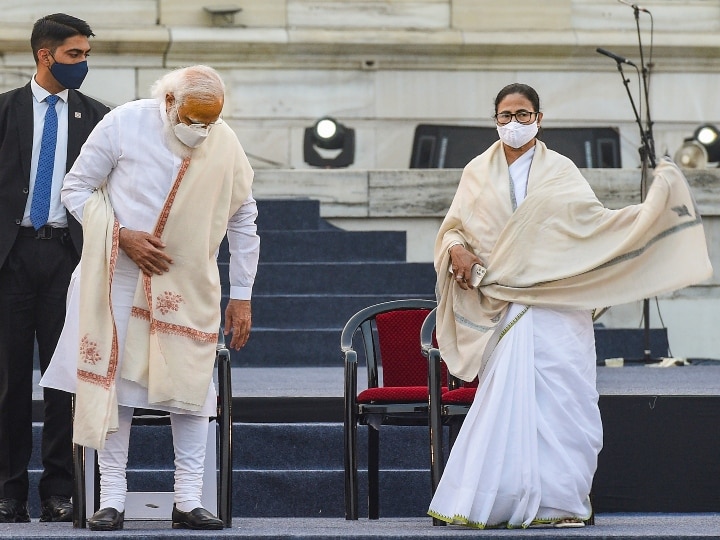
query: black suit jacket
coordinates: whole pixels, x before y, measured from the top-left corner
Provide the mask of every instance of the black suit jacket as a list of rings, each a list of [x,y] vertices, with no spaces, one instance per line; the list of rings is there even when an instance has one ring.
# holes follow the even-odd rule
[[[29,190],[33,134],[33,100],[30,82],[25,86],[0,95],[0,268],[4,263],[6,258],[16,239],[27,201]],[[68,103],[68,138],[66,172],[70,169],[78,155],[83,144],[94,127],[110,109],[105,105],[74,90],[69,90]],[[80,254],[82,246],[82,230],[80,224],[68,214],[68,221],[73,243]]]

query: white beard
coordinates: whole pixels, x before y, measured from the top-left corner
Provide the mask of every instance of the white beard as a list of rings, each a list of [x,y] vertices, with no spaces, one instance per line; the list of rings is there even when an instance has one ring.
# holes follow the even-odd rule
[[[193,149],[182,143],[176,136],[173,130],[174,126],[178,122],[176,110],[173,108],[168,112],[161,110],[161,115],[163,126],[163,135],[168,149],[174,154],[184,159],[190,157],[192,154]],[[171,120],[170,116],[172,113],[175,117],[175,119]],[[164,100],[162,103],[164,106]]]

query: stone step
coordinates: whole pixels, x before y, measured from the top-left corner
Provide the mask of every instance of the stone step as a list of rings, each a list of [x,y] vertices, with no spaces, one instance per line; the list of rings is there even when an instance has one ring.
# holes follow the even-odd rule
[[[250,337],[244,348],[238,351],[230,350],[231,359],[233,367],[269,367],[292,366],[304,367],[313,366],[342,366],[342,358],[340,354],[340,328],[320,329],[315,328],[307,329],[281,329],[253,327]]]
[[[260,262],[266,263],[279,262],[323,262],[378,261],[406,261],[406,231],[349,231],[337,229],[330,230],[290,231],[281,231],[273,230],[260,232],[261,245],[260,252]],[[229,261],[229,253],[226,240],[221,244],[218,256],[219,261]]]
[[[316,329],[321,328],[338,330],[338,341],[340,331],[348,320],[358,311],[368,306],[387,301],[397,299],[419,298],[434,299],[433,291],[427,291],[425,295],[411,294],[381,294],[359,295],[343,294],[333,295],[309,295],[275,296],[266,295],[261,299],[255,298],[253,302],[253,324],[255,328],[296,329]],[[226,298],[221,303],[223,311],[227,303]]]
[[[84,529],[73,529],[69,523],[50,524],[38,522],[5,525],[0,530],[0,540],[30,540],[62,538],[99,538],[117,540],[163,540],[188,537],[221,538],[232,540],[286,540],[290,538],[297,540],[381,540],[424,540],[434,538],[466,540],[472,538],[511,540],[525,540],[538,538],[581,537],[585,540],[675,540],[679,539],[716,540],[720,524],[720,513],[681,513],[677,512],[662,514],[650,512],[597,513],[594,526],[570,532],[560,532],[552,529],[489,529],[475,532],[465,527],[434,527],[429,517],[383,517],[378,520],[368,520],[362,511],[359,520],[346,520],[342,517],[326,516],[320,511],[311,516],[295,518],[279,517],[235,517],[231,527],[208,534],[201,532],[196,533],[171,530],[169,520],[149,521],[131,521],[126,519],[123,530],[99,533]]]
[[[241,471],[288,470],[343,470],[343,424],[338,422],[266,423],[248,423],[234,422],[233,427],[233,470]],[[388,425],[381,428],[381,470],[404,470],[429,469],[428,428],[424,426],[394,426]],[[173,459],[172,436],[170,426],[137,425],[132,427],[127,470],[173,470]],[[367,457],[366,446],[367,430],[366,426],[358,426],[358,458],[359,468],[366,469]],[[42,423],[33,423],[34,449],[29,468],[39,470],[41,466],[39,444]]]
[[[275,230],[285,231],[290,230],[309,230],[334,227],[320,217],[320,200],[306,199],[257,199],[258,217],[256,221],[258,231]]]
[[[253,424],[235,423],[233,429],[233,517],[267,517],[344,516],[343,427],[339,423]],[[382,516],[422,516],[426,511],[430,496],[429,455],[427,428],[423,426],[413,427],[383,426],[381,433],[381,468],[380,483]],[[133,426],[128,464],[128,490],[133,491],[171,491],[173,487],[173,454],[170,426]],[[361,512],[366,513],[366,427],[360,426],[358,430],[358,448]],[[31,515],[40,512],[35,489],[40,474],[39,451],[40,423],[34,425],[35,450],[31,464]]]
[[[287,294],[358,294],[433,293],[435,286],[436,274],[432,263],[409,263],[401,261],[371,261],[361,262],[351,261],[349,262],[290,262],[260,263],[253,289],[254,298],[266,294],[278,295]],[[229,291],[228,262],[218,262],[223,293],[227,295]]]

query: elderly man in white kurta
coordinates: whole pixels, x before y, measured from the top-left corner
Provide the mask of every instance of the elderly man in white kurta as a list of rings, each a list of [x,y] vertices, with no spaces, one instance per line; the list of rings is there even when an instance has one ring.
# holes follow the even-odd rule
[[[117,530],[123,528],[129,436],[133,407],[148,407],[170,411],[176,462],[172,528],[221,529],[222,522],[201,506],[203,466],[209,417],[215,413],[216,398],[212,375],[220,318],[220,282],[215,255],[226,232],[230,249],[230,300],[225,312],[224,333],[233,335],[229,345],[237,350],[247,342],[251,324],[250,299],[260,247],[255,224],[257,209],[251,191],[253,171],[234,132],[220,119],[224,98],[224,85],[217,72],[205,66],[194,66],[169,73],[153,86],[152,98],[127,103],[108,114],[92,133],[63,185],[62,201],[83,224],[86,239],[81,261],[70,287],[67,323],[50,367],[40,384],[76,393],[74,442],[99,449],[100,509],[88,522],[92,530]]]

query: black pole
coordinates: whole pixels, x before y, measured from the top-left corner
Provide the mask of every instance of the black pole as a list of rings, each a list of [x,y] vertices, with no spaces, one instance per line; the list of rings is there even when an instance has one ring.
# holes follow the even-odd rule
[[[655,168],[656,164],[654,141],[652,130],[653,124],[650,113],[649,88],[649,76],[652,63],[645,64],[640,28],[638,6],[632,5],[636,24],[641,67],[638,71],[638,75],[642,80],[642,90],[645,102],[645,124],[642,118],[642,111],[638,111],[629,87],[629,79],[625,77],[622,67],[622,63],[627,63],[636,67],[633,63],[616,55],[608,55],[606,51],[598,48],[598,52],[615,58],[618,70],[620,74],[632,107],[636,122],[639,128],[641,143],[640,151],[641,164],[640,201],[644,202],[648,190],[649,168]],[[642,361],[648,363],[652,361],[652,354],[650,342],[650,318],[649,299],[645,298],[643,302],[643,328],[644,348]]]

